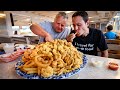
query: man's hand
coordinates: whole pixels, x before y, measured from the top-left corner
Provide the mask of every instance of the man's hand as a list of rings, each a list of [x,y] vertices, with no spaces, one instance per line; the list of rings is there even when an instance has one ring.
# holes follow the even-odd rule
[[[77,35],[73,33],[71,34],[69,36],[68,35],[66,39],[68,40],[66,41],[72,42],[73,40],[76,36]]]
[[[45,38],[45,42],[48,42],[46,41],[51,42],[53,40],[52,36],[49,34],[47,34]]]

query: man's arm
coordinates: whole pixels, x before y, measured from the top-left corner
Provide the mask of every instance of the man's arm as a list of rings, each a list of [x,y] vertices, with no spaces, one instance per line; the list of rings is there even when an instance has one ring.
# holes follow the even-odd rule
[[[40,36],[45,37],[49,34],[42,28],[42,27],[35,23],[31,25],[30,28],[33,33]]]
[[[53,39],[50,34],[45,31],[42,27],[35,23],[31,25],[30,28],[33,33],[37,35],[45,38],[45,41],[52,41]]]
[[[105,51],[101,51],[101,57],[107,57],[108,59],[108,50],[103,50]]]

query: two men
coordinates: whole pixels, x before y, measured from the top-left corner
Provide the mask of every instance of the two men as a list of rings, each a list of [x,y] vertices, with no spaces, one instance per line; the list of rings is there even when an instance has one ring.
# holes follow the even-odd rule
[[[75,47],[80,51],[84,53],[84,54],[97,55],[97,48],[99,48],[101,52],[101,56],[104,57],[108,57],[108,53],[107,49],[108,49],[107,45],[105,41],[104,35],[103,35],[102,31],[95,29],[87,27],[89,26],[89,21],[87,12],[83,11],[78,11],[76,12],[72,15],[72,21],[74,29],[74,33],[72,33],[73,31],[70,33],[70,30],[66,29],[65,30],[66,23],[68,18],[67,18],[65,13],[63,12],[60,13],[56,15],[56,16],[53,23],[45,24],[42,26],[42,23],[41,26],[34,24],[30,27],[33,32],[34,33],[45,38],[45,39],[42,40],[49,41],[50,41],[54,39],[68,39],[66,40],[72,42]]]

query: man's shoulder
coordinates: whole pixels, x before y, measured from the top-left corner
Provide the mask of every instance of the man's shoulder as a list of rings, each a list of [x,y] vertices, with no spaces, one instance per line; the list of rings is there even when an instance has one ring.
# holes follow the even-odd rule
[[[69,32],[70,34],[71,30],[70,29],[66,27],[64,30],[64,32]]]
[[[51,24],[53,22],[47,21],[44,21],[40,22],[40,24]]]
[[[102,31],[98,29],[94,28],[92,28],[91,27],[90,32],[94,34],[93,35],[99,36],[104,35]]]
[[[90,31],[97,33],[101,33],[102,31],[99,29],[94,28],[90,28],[89,27]]]
[[[117,34],[117,33],[112,31],[113,34]]]
[[[65,27],[65,30],[71,30],[69,28]]]
[[[90,28],[91,30],[100,31],[102,30],[95,28]]]
[[[39,23],[40,26],[46,30],[48,30],[52,28],[52,22],[48,21],[43,21]]]

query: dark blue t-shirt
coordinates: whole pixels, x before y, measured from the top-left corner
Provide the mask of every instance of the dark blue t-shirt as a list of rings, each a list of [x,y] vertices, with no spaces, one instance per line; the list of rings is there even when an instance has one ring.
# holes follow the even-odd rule
[[[84,53],[84,54],[95,55],[97,56],[98,55],[97,52],[97,47],[102,51],[106,50],[107,48],[108,50],[108,47],[105,40],[104,35],[102,32],[102,31],[96,29],[90,28],[89,29],[89,34],[85,37],[81,36],[74,38],[73,42],[72,42],[75,47],[80,51]]]

